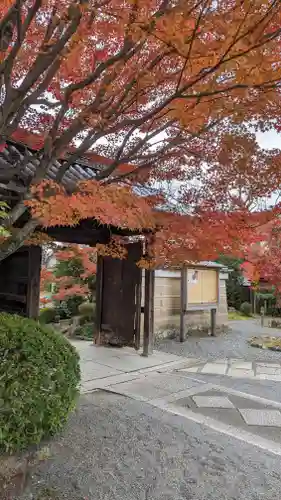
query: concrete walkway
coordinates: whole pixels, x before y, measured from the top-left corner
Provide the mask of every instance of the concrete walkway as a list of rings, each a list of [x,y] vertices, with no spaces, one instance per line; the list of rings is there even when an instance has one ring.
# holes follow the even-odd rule
[[[182,367],[186,368],[190,366],[194,366],[198,360],[193,358],[188,359],[184,359],[176,355],[163,352],[154,351],[154,353],[148,357],[144,357],[131,348],[116,348],[96,346],[91,342],[87,341],[73,341],[72,343],[80,354],[81,378],[81,393],[91,392],[96,389],[102,389],[112,385],[117,384],[138,378],[143,374],[152,371],[166,370],[166,371]]]
[[[81,392],[85,394],[101,390],[122,395],[134,400],[147,403],[152,406],[206,426],[216,431],[241,440],[277,455],[281,455],[280,431],[281,427],[281,402],[267,399],[260,396],[231,389],[222,383],[218,384],[210,383],[208,375],[256,381],[260,380],[277,382],[281,381],[281,363],[252,362],[241,359],[234,359],[203,361],[197,358],[184,358],[172,354],[156,351],[149,357],[144,357],[131,348],[119,348],[97,347],[87,341],[77,341],[73,343],[80,354],[82,375]]]
[[[232,390],[224,381],[234,379],[254,384],[260,381],[272,384],[281,382],[281,357],[278,352],[279,362],[227,357],[222,359],[219,355],[217,359],[181,356],[156,350],[151,356],[145,357],[131,348],[98,347],[87,341],[72,342],[80,354],[82,378],[80,393],[84,394],[103,390],[121,395],[139,402],[145,402],[152,406],[206,426],[216,431],[233,437],[281,456],[281,400],[278,396],[272,400],[264,398],[261,393],[254,395],[251,391]],[[249,322],[240,338],[240,344],[246,343],[246,336],[253,328],[253,324]],[[237,335],[236,330],[229,334],[228,342]],[[218,350],[223,338],[214,338],[213,343],[218,342]],[[218,378],[218,384],[211,381],[210,376]],[[260,350],[251,347],[255,352]],[[260,356],[265,352],[261,350]]]
[[[81,392],[86,393],[98,389],[104,389],[116,384],[126,383],[150,372],[182,371],[191,374],[201,374],[223,376],[241,379],[260,380],[281,382],[281,353],[263,350],[252,347],[247,344],[247,340],[254,332],[268,334],[268,328],[263,329],[253,321],[240,321],[233,323],[231,332],[224,336],[208,339],[204,338],[200,339],[189,339],[183,344],[174,341],[170,344],[161,344],[159,349],[172,346],[171,352],[156,350],[148,357],[144,357],[138,352],[131,348],[96,347],[91,341],[73,341],[72,343],[80,354],[82,378],[81,383]],[[234,353],[239,356],[231,356],[229,346],[233,344]],[[271,329],[272,334],[276,335],[276,331]],[[200,356],[195,355],[199,350]],[[210,346],[210,353],[206,347]],[[201,354],[205,354],[204,359]]]

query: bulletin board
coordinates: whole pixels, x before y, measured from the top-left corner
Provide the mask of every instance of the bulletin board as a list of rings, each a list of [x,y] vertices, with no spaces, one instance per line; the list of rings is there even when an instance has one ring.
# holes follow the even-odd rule
[[[218,303],[218,271],[214,269],[203,269],[189,268],[187,271],[187,305],[193,306],[203,304],[210,304],[210,305]]]

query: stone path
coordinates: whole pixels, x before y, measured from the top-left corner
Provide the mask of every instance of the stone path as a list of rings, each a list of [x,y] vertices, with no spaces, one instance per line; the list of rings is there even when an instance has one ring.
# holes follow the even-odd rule
[[[230,377],[249,379],[262,380],[281,381],[281,363],[276,363],[253,361],[245,361],[242,359],[233,359],[231,358],[223,360],[219,359],[214,361],[207,361],[197,360],[197,363],[192,366],[183,368],[180,370],[189,373],[199,373],[213,375],[224,375]]]
[[[194,364],[197,360],[192,358],[185,360],[175,355],[156,351],[151,356],[147,357],[142,356],[132,348],[118,348],[98,347],[89,341],[71,341],[72,345],[78,350],[80,356],[81,378],[81,392],[86,393],[98,388],[103,388],[114,383],[118,383],[138,378],[142,373],[161,369],[180,367],[186,367]]]

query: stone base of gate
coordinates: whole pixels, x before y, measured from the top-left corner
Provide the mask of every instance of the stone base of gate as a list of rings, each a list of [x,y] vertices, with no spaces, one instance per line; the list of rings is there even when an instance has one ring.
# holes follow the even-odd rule
[[[119,335],[115,332],[108,326],[102,325],[102,331],[95,333],[93,338],[94,342],[95,345],[100,346],[124,347],[126,346],[133,347],[134,347],[134,343],[132,342],[133,343],[128,342],[128,338],[125,338]]]

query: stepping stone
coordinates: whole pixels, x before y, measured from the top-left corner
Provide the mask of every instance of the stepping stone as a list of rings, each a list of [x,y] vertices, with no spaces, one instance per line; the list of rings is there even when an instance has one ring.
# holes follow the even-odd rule
[[[202,367],[201,373],[210,374],[214,374],[225,375],[227,370],[227,362],[223,363],[225,364],[219,363],[214,362],[212,363],[206,363],[203,368]]]
[[[244,420],[248,425],[258,426],[281,427],[281,415],[280,411],[271,409],[238,409],[241,415]]]
[[[234,409],[235,407],[232,403],[227,397],[219,396],[193,396],[192,398],[196,405],[200,408],[215,408],[230,409]],[[281,413],[280,416],[281,418]]]
[[[252,362],[238,361],[240,362],[233,361],[231,364],[231,365],[234,369],[251,370],[252,370]]]

